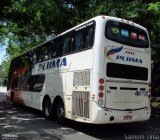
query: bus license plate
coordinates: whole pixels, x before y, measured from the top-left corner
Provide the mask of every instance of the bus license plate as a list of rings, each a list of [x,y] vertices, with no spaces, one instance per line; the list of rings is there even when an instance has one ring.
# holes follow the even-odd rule
[[[123,120],[132,120],[132,116],[124,116]]]

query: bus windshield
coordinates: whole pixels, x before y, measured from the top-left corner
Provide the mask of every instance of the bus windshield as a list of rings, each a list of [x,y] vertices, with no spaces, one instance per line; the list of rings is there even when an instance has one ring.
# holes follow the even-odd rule
[[[149,46],[148,36],[147,35],[145,31],[137,27],[127,24],[115,21],[113,21],[109,20],[106,24],[105,32],[105,36],[109,39],[120,43],[134,47],[141,48],[148,48]]]

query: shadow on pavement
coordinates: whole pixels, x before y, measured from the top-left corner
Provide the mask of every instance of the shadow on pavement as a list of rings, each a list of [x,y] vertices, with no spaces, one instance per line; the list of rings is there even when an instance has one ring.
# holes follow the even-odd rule
[[[21,139],[25,140],[26,139],[43,139],[48,140],[53,139],[60,140],[65,139],[64,135],[73,135],[78,133],[79,132],[88,135],[97,139],[126,139],[133,135],[141,135],[146,136],[149,134],[158,134],[160,133],[160,129],[158,130],[153,130],[149,126],[154,126],[159,128],[159,119],[152,117],[149,121],[132,123],[122,124],[115,124],[97,125],[81,123],[69,120],[68,119],[65,125],[62,125],[58,124],[54,121],[49,121],[44,118],[42,112],[28,107],[21,106],[17,106],[15,107],[5,102],[0,102],[0,134],[15,134],[19,136],[18,140]]]
[[[42,112],[28,107],[20,106],[16,106],[16,107],[5,102],[1,101],[0,104],[0,137],[6,134],[13,134],[18,136],[18,140],[32,139],[33,140],[42,140],[40,139],[46,140],[50,139],[49,140],[53,139],[58,140],[64,139],[63,135],[68,135],[76,133],[76,131],[72,129],[68,128],[64,128],[64,126],[56,123],[57,122],[52,122],[45,119],[43,116]]]

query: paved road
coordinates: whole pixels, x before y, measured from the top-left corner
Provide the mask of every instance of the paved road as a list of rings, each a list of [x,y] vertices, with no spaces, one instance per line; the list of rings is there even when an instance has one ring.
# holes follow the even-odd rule
[[[0,103],[3,102],[7,101],[6,100],[6,96],[5,93],[0,91]]]
[[[5,95],[1,93],[0,94],[0,135],[3,140],[10,137],[10,139],[27,140],[96,140],[100,139],[105,140],[113,140],[113,139],[117,140],[122,139],[122,140],[129,139],[145,139],[143,140],[150,139],[160,139],[160,118],[158,118],[158,116],[153,115],[149,121],[141,123],[119,124],[109,125],[92,125],[75,122],[71,121],[67,121],[66,125],[60,125],[58,124],[54,121],[49,121],[45,119],[44,118],[41,112],[34,109],[29,108],[25,107],[14,107],[5,102]]]

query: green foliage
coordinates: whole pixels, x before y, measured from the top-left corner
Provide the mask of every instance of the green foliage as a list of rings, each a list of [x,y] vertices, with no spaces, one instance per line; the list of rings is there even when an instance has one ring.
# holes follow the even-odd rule
[[[3,68],[0,75],[1,75],[2,78],[8,77],[8,73],[11,60],[12,59],[6,59],[8,60],[4,60],[1,65],[2,65],[2,69]]]
[[[70,21],[69,23],[72,14],[71,10],[67,7],[65,3],[60,3],[59,1],[47,0],[40,0],[42,1],[33,0],[32,2],[29,0],[2,0],[0,6],[0,41],[2,45],[6,45],[8,46],[6,50],[7,59],[2,63],[2,66],[5,70],[7,76],[8,69],[11,59],[18,55],[19,54],[29,49],[46,40],[47,37],[50,37],[69,28],[71,26]],[[66,24],[58,24],[64,22]]]
[[[133,0],[129,2],[125,0],[118,0],[114,1],[106,0],[107,1],[103,1],[103,3],[98,3],[98,8],[97,6],[96,13],[97,15],[102,13],[103,14],[113,16],[124,18],[131,19],[131,20],[139,17],[142,11],[145,7],[145,5],[141,4],[141,2],[137,0]]]
[[[147,9],[149,14],[148,18],[149,20],[149,24],[147,25],[151,27],[148,27],[149,29],[151,41],[152,53],[152,63],[153,61],[152,66],[152,93],[156,95],[154,96],[158,96],[155,94],[157,94],[156,90],[159,89],[160,73],[160,54],[159,56],[160,52],[160,39],[159,41],[160,35],[160,2],[153,2],[155,3],[150,3]]]
[[[148,9],[150,11],[154,12],[154,13],[159,15],[160,13],[160,2],[156,2],[154,3],[150,3]]]

